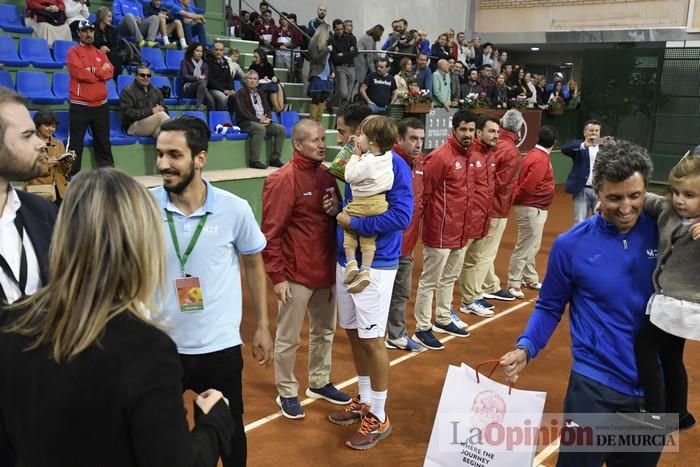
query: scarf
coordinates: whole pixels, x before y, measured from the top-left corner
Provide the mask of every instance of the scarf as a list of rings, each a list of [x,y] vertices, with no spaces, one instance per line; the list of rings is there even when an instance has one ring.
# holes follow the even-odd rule
[[[197,78],[203,75],[202,70],[203,59],[198,62],[197,62],[193,59],[192,58],[192,62],[194,65],[193,77]]]

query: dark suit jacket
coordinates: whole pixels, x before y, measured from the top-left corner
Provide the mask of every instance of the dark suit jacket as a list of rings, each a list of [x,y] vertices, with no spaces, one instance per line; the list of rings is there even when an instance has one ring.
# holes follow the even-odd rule
[[[57,209],[55,205],[47,200],[37,195],[19,190],[16,191],[21,202],[19,211],[26,230],[34,248],[39,265],[41,282],[45,285],[48,279],[48,259],[49,247],[57,214]]]
[[[110,320],[98,345],[94,344],[70,361],[59,364],[50,358],[50,348],[45,345],[30,351],[26,350],[32,339],[18,334],[0,332],[0,467],[129,467],[134,466],[167,467],[216,466],[220,448],[229,448],[234,425],[224,401],[219,401],[208,414],[199,416],[194,431],[189,431],[182,399],[182,370],[175,345],[165,333],[130,315],[123,313]],[[22,311],[0,311],[0,326]]]
[[[259,123],[259,120],[256,115],[255,109],[251,100],[251,94],[247,87],[244,86],[235,93],[233,101],[234,101],[234,111],[236,115],[236,121],[239,126],[242,126],[249,122]],[[262,102],[266,117],[271,115],[271,114],[269,105],[264,95],[258,88],[258,94]]]
[[[565,191],[575,196],[583,190],[591,170],[590,163],[590,156],[587,148],[581,149],[582,140],[574,140],[561,148],[561,152],[565,155],[572,158],[573,164],[565,184]]]

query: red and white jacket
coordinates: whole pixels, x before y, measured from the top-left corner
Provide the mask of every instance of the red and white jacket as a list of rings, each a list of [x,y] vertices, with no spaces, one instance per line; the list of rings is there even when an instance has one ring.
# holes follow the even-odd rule
[[[540,146],[536,146],[527,153],[522,162],[522,166],[520,172],[513,195],[513,204],[533,207],[545,210],[547,210],[553,201],[555,184],[554,183],[554,175],[549,154]]]
[[[485,237],[489,231],[492,207],[494,202],[496,163],[496,149],[484,145],[478,139],[474,139],[469,148],[469,167],[467,175],[467,180],[469,195],[467,199],[467,221],[464,228],[468,239],[479,239]]]
[[[401,251],[401,256],[412,256],[420,234],[423,212],[423,201],[424,167],[425,155],[421,153],[413,160],[407,155],[403,153],[398,145],[394,145],[392,150],[404,159],[411,169],[412,174],[413,206],[413,214],[408,228],[403,231]]]
[[[521,163],[521,154],[516,145],[518,136],[511,131],[502,128],[499,132],[499,139],[494,154],[496,167],[495,174],[495,189],[491,217],[496,218],[507,218],[512,204],[512,199],[513,191],[520,167]]]
[[[267,177],[264,183],[262,197],[263,205],[261,229],[267,240],[267,245],[262,254],[266,271],[274,285],[287,280],[312,288],[326,288],[335,285],[336,244],[336,223],[335,218],[326,214],[322,207],[323,195],[333,193],[339,201],[341,197],[336,181],[319,162],[313,161],[295,152],[291,161]]]
[[[108,92],[106,82],[113,77],[114,69],[106,54],[92,45],[79,44],[69,49],[67,56],[67,66],[70,76],[69,94],[71,103],[91,107],[97,107],[106,103]]]

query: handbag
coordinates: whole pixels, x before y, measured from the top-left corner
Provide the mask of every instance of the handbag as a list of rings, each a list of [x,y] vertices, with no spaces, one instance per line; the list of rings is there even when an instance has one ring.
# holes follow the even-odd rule
[[[55,26],[59,26],[65,24],[66,18],[65,12],[61,10],[54,12],[49,12],[45,10],[36,10],[32,9],[31,12],[35,16],[37,24],[44,22],[49,23]]]
[[[479,374],[478,370],[482,365],[495,363],[489,377],[499,365],[499,360],[488,360],[477,365],[475,370],[463,363],[460,367],[449,365],[423,467],[443,467],[466,466],[511,467],[532,466],[537,446],[537,435],[532,442],[513,443],[513,437],[501,435],[507,433],[533,434],[538,432],[541,423],[546,394],[542,392],[518,390]]]

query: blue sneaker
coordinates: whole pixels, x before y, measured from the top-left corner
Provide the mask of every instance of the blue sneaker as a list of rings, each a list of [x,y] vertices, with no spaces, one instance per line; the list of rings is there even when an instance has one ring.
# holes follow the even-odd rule
[[[505,301],[512,301],[516,299],[516,297],[512,295],[507,291],[503,289],[501,289],[496,292],[492,293],[484,293],[484,298]]]
[[[495,307],[495,306],[487,301],[483,298],[476,300],[476,302],[480,303],[483,307],[489,310],[493,310]]]
[[[349,404],[353,399],[347,394],[337,389],[333,384],[329,382],[324,387],[315,389],[313,388],[307,388],[306,392],[306,396],[315,399],[323,399],[332,403],[342,405]]]
[[[304,411],[297,397],[285,397],[277,396],[276,401],[277,405],[281,408],[282,415],[287,418],[292,419],[300,419],[305,417]]]
[[[415,342],[430,350],[443,350],[444,346],[433,334],[431,330],[427,330],[425,331],[416,331],[412,338]]]
[[[437,322],[433,325],[432,329],[434,332],[445,333],[457,337],[467,337],[471,334],[469,332],[461,328],[456,325],[451,321],[447,325],[443,325]]]
[[[389,349],[399,349],[408,351],[413,352],[417,352],[421,350],[422,346],[410,339],[406,333],[403,336],[397,339],[387,339],[385,342],[385,347]]]

